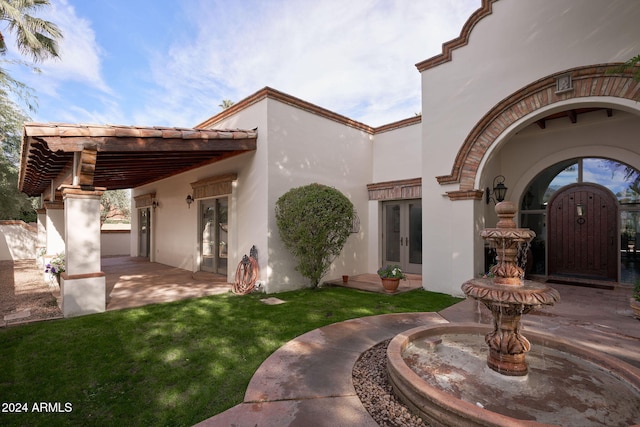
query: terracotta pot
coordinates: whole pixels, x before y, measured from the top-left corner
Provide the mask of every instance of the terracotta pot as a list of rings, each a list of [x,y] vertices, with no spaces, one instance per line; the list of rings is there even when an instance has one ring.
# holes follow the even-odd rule
[[[348,283],[349,277],[348,275],[343,275],[342,278],[342,280],[344,284]]]
[[[640,320],[640,301],[635,300],[634,298],[630,298],[630,305],[633,311],[635,317]]]
[[[385,292],[389,293],[393,293],[396,292],[397,288],[398,288],[400,279],[392,278],[381,278],[383,288],[384,288]]]

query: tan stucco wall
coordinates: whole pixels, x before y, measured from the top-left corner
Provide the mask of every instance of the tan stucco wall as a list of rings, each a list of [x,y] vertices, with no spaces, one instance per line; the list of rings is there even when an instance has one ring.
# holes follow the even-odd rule
[[[420,177],[422,172],[422,158],[421,127],[420,123],[402,127],[389,131],[375,134],[373,146],[373,165],[372,172],[373,174],[372,183],[391,181],[414,178]]]
[[[0,260],[36,259],[36,250],[37,234],[34,226],[30,226],[21,221],[0,221]]]
[[[130,230],[101,230],[101,256],[126,256],[130,254],[130,248],[131,234]]]
[[[453,50],[452,60],[422,71],[423,116],[422,139],[423,204],[430,207],[423,210],[424,243],[423,281],[426,288],[461,295],[460,284],[477,274],[483,244],[476,232],[485,225],[486,204],[479,200],[451,201],[444,193],[460,188],[456,183],[440,185],[434,177],[450,174],[458,151],[477,122],[497,103],[526,86],[549,75],[580,66],[625,61],[640,51],[640,31],[636,23],[640,20],[640,9],[634,0],[599,1],[548,0],[532,2],[501,0],[494,3],[492,13],[475,24],[468,38],[468,44]],[[500,153],[500,162],[490,162],[483,158],[476,183],[478,190],[490,184],[496,174],[514,175],[516,171],[503,169],[512,158],[519,154],[517,149],[507,151],[507,140],[497,139],[496,144],[504,144],[505,152]],[[555,154],[563,150],[562,144],[550,144],[536,154],[542,158],[549,156],[556,159],[571,153]],[[487,156],[496,156],[499,150],[488,151]],[[506,186],[526,185],[509,181]],[[523,162],[533,162],[526,155]]]
[[[270,257],[269,262],[270,273],[269,290],[275,292],[299,287],[309,282],[295,271],[295,261],[281,243],[275,220],[275,204],[278,198],[292,188],[316,182],[336,188],[351,200],[360,217],[361,229],[359,233],[350,235],[341,255],[334,262],[324,280],[337,278],[344,274],[353,274],[367,272],[368,222],[367,208],[368,194],[366,187],[372,176],[372,146],[371,135],[361,130],[316,115],[274,100],[269,100],[269,127],[268,186],[269,197],[267,209]]]
[[[236,268],[241,258],[253,245],[257,246],[262,279],[268,292],[272,293],[308,286],[308,281],[295,272],[295,262],[289,252],[282,246],[275,221],[275,203],[280,196],[292,188],[315,182],[334,187],[343,192],[354,204],[361,220],[361,231],[351,235],[341,255],[333,264],[325,280],[368,271],[368,196],[366,185],[372,178],[372,149],[371,134],[269,98],[265,98],[234,115],[211,125],[216,128],[258,128],[257,150],[135,189],[133,195],[155,192],[159,207],[152,211],[153,235],[153,261],[197,271],[198,250],[197,232],[198,212],[195,202],[189,210],[184,200],[191,191],[190,183],[208,177],[235,172],[238,177],[230,202],[230,226],[229,280],[233,280]],[[137,240],[131,247],[133,255],[137,250]],[[137,230],[137,217],[132,223],[132,230]]]
[[[390,131],[375,133],[373,140],[373,151],[372,178],[371,183],[376,183],[417,178],[422,176],[422,161],[421,124],[416,123],[410,125],[397,128]],[[366,232],[369,237],[369,244],[367,249],[368,257],[367,272],[375,272],[382,264],[382,253],[383,249],[381,236],[382,202],[372,199],[368,204],[368,227]]]
[[[236,172],[238,179],[230,198],[229,215],[229,237],[228,280],[233,280],[236,267],[243,255],[248,254],[252,244],[258,248],[260,259],[268,259],[266,228],[266,221],[261,214],[266,207],[265,153],[259,136],[257,152],[247,153],[196,169],[134,189],[131,196],[155,192],[159,206],[151,210],[152,232],[152,252],[151,257],[153,261],[194,271],[198,270],[198,202],[193,203],[190,208],[185,201],[187,195],[193,194],[191,183],[214,176]],[[243,117],[234,117],[216,127],[241,128],[258,128],[258,132],[266,132],[266,104],[258,103],[244,110]],[[137,238],[138,220],[137,215],[132,213],[132,237],[131,254],[137,254]]]

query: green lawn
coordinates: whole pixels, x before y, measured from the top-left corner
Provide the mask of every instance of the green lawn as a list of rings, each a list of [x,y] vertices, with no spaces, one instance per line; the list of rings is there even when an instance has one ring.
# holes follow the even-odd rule
[[[58,425],[189,426],[225,410],[241,402],[248,383],[256,369],[274,351],[292,338],[319,327],[352,318],[388,313],[430,311],[438,311],[460,300],[451,296],[419,290],[393,296],[368,293],[341,288],[324,288],[276,294],[287,304],[267,305],[259,301],[264,295],[237,296],[230,294],[149,306],[82,317],[0,329],[0,421],[0,425],[54,426]],[[48,413],[37,413],[40,402],[51,403]],[[6,413],[17,408],[9,403],[17,403],[29,413]]]

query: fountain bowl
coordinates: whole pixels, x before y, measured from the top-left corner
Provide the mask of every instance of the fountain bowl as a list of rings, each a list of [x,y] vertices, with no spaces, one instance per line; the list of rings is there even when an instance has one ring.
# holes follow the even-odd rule
[[[483,336],[490,330],[488,326],[471,323],[454,323],[414,328],[392,338],[387,350],[387,373],[395,394],[406,405],[430,425],[439,426],[521,426],[570,425],[581,426],[622,425],[627,426],[640,423],[640,370],[614,357],[597,352],[555,336],[528,331],[527,336],[536,346],[530,354],[530,373],[523,377],[511,377],[498,374],[487,367],[484,360],[487,351]],[[415,356],[415,352],[426,355],[426,359]]]

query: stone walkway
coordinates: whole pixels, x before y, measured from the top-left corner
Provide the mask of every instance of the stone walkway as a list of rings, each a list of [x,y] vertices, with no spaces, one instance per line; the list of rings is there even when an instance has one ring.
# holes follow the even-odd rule
[[[275,426],[326,427],[378,426],[360,402],[352,383],[352,369],[360,354],[380,342],[390,338],[401,332],[414,327],[447,322],[436,313],[408,313],[404,314],[391,314],[355,319],[330,325],[304,334],[284,345],[263,362],[249,383],[243,403],[198,424],[197,427],[228,426]]]
[[[275,352],[259,367],[248,386],[243,403],[198,424],[197,427],[232,426],[242,427],[267,426],[378,426],[360,403],[353,386],[351,372],[358,357],[374,345],[412,327],[453,322],[472,322],[488,324],[492,321],[488,310],[473,300],[466,300],[437,313],[417,313],[395,314],[361,318],[334,324],[309,332],[289,342]],[[551,333],[617,357],[637,367],[640,374],[640,321],[634,318],[628,304],[631,288],[606,290],[564,285],[553,285],[561,294],[562,301],[555,306],[536,310],[523,318],[524,333],[529,330]]]

